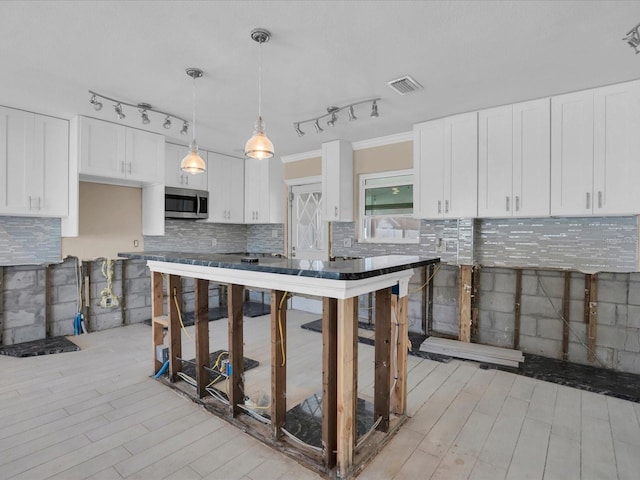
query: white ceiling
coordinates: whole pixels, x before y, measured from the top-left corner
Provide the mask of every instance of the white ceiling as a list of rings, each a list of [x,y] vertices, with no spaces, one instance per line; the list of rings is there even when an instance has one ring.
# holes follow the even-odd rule
[[[191,118],[192,80],[184,74],[186,66],[204,69],[204,77],[196,81],[197,137],[200,147],[240,157],[245,142],[251,135],[257,111],[258,44],[250,39],[250,30],[260,26],[272,31],[271,41],[262,46],[263,117],[278,157],[319,149],[322,142],[338,139],[357,141],[410,131],[414,123],[457,113],[640,78],[640,58],[621,38],[640,21],[640,1],[160,1],[1,1],[0,6],[0,104],[69,119],[78,113],[116,122],[110,103],[98,113],[89,105],[89,89],[131,103],[142,102],[186,118]],[[373,96],[379,96],[379,119],[370,119],[368,105],[355,110],[359,120],[350,123],[342,117],[334,128],[317,135],[311,125],[301,126],[308,133],[299,139],[291,124],[324,113],[331,104],[339,106]],[[401,97],[387,86],[387,82],[408,73],[425,87],[421,92]],[[160,126],[163,118],[152,113],[149,128],[186,144],[190,140]],[[138,112],[126,107],[124,124],[142,128]]]

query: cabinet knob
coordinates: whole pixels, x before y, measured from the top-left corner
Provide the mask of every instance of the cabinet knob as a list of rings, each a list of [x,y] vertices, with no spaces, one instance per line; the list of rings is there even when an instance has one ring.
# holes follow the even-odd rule
[[[338,216],[338,208],[336,205],[334,208],[334,217],[337,218]]]
[[[509,196],[506,196],[506,211],[508,212],[510,210],[510,206],[509,203],[510,199]]]
[[[586,192],[586,208],[587,210],[591,209],[591,196],[590,192]]]
[[[442,203],[441,200],[438,200],[437,205],[437,211],[439,214],[443,212],[442,211],[441,207]]]
[[[449,213],[449,200],[445,200],[445,213]]]
[[[603,206],[603,196],[602,191],[598,191],[598,208],[602,208]]]
[[[518,211],[519,211],[520,207],[520,198],[521,197],[517,196],[515,198],[515,210]]]

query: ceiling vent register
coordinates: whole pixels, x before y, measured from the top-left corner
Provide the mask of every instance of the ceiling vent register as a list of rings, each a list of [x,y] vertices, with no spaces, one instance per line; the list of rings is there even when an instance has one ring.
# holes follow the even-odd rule
[[[414,79],[410,76],[407,75],[387,82],[390,88],[400,95],[404,95],[418,91],[423,89],[422,85],[421,85]]]

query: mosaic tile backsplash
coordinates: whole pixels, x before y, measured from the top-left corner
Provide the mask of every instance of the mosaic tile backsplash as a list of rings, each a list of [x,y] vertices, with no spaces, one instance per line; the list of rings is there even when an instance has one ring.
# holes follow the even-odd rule
[[[60,219],[56,218],[8,217],[0,216],[0,266],[23,265],[36,265],[61,262],[61,224]]]
[[[185,220],[165,219],[165,236],[144,236],[145,250],[149,251],[158,250],[166,250],[182,252],[188,252],[207,253],[211,252],[222,253],[245,252],[247,243],[247,226],[243,224],[217,224]],[[215,238],[215,247],[213,244]]]

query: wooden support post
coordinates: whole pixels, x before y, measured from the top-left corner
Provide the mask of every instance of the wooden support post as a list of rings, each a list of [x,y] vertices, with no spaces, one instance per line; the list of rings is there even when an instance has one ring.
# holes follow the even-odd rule
[[[429,279],[430,279],[427,287],[428,289],[427,319],[427,328],[425,334],[427,335],[431,335],[433,328],[433,315],[434,281],[434,276],[435,268],[433,264],[431,264],[428,271]]]
[[[584,323],[589,323],[589,316],[590,306],[589,308],[591,285],[592,275],[588,274],[585,274],[584,300],[584,306],[583,311],[584,315],[583,319]]]
[[[286,353],[287,341],[286,318],[287,305],[286,304],[286,292],[275,290],[271,290],[271,396],[272,400],[271,405],[271,423],[273,439],[277,440],[282,434],[281,428],[284,427],[286,416]]]
[[[562,313],[563,318],[562,343],[562,352],[563,360],[568,360],[569,334],[570,310],[570,288],[571,272],[567,271],[564,274],[563,310]]]
[[[479,325],[479,304],[480,270],[480,266],[472,267],[472,276],[471,311],[471,339],[477,341],[478,337]]]
[[[92,328],[91,323],[91,289],[92,267],[92,261],[84,261],[82,267],[83,271],[84,283],[84,291],[83,314],[84,318],[85,326],[88,332],[91,332]]]
[[[50,266],[45,264],[44,269],[44,280],[45,302],[44,314],[45,332],[45,338],[49,338],[53,337],[53,324],[49,310],[49,304],[48,297],[49,299],[50,279]]]
[[[348,478],[353,462],[353,453],[356,440],[357,375],[357,296],[346,299],[338,299],[337,304],[337,420],[337,453],[336,457],[338,478]]]
[[[471,273],[472,267],[469,265],[461,265],[459,268],[458,287],[459,291],[459,331],[458,340],[462,342],[470,342],[471,338]]]
[[[229,284],[227,288],[228,320],[228,333],[229,361],[231,365],[231,374],[229,377],[229,389],[228,393],[229,401],[229,412],[232,417],[236,417],[242,411],[238,405],[244,404],[243,368],[243,293],[244,287],[241,285]]]
[[[395,369],[392,367],[392,382],[393,388],[391,392],[390,407],[391,412],[397,415],[403,415],[406,413],[407,393],[407,369],[409,342],[408,335],[408,296],[398,298],[395,294],[391,296],[391,304],[394,314],[392,317],[392,326],[397,322],[397,339],[391,338],[395,340]]]
[[[426,287],[427,282],[429,279],[429,266],[425,265],[422,269],[421,280],[421,284],[423,287],[421,290],[421,329],[423,334],[427,335],[427,320],[428,316],[427,312],[428,298],[428,291]]]
[[[157,359],[156,350],[156,346],[164,345],[164,337],[163,332],[166,321],[161,323],[155,320],[161,317],[164,317],[163,288],[163,281],[162,274],[158,272],[151,272],[151,281],[152,303],[151,307],[152,325],[152,356],[154,368],[153,367],[154,374],[160,370],[163,364],[163,361]]]
[[[197,392],[198,398],[203,398],[206,393],[206,387],[209,382],[209,373],[204,367],[210,367],[209,352],[209,313],[208,280],[200,279],[194,279],[195,313],[195,324],[196,372]]]
[[[514,299],[514,331],[513,348],[517,350],[519,347],[520,332],[521,316],[521,307],[522,285],[522,269],[515,269],[516,277]]]
[[[328,470],[332,469],[336,464],[337,432],[336,426],[337,416],[337,404],[336,400],[337,390],[337,299],[323,297],[322,338],[322,380],[323,384],[322,397],[322,439],[324,462]]]
[[[590,287],[588,293],[589,300],[588,301],[588,355],[587,359],[591,362],[595,361],[596,334],[597,326],[597,286],[598,274],[592,274],[590,280]]]
[[[389,422],[390,399],[391,345],[391,288],[387,288],[376,291],[375,302],[375,351],[374,374],[374,420],[382,417],[382,421],[378,425],[377,429],[384,432],[388,432]]]
[[[119,260],[118,262],[120,265],[121,293],[119,301],[120,311],[121,311],[122,325],[129,325],[128,317],[127,313],[128,311],[126,302],[128,297],[126,277],[126,272],[125,265],[128,260]]]
[[[4,295],[2,293],[4,290],[3,286],[4,278],[3,280],[4,271],[4,267],[0,266],[0,346],[4,346],[4,340],[3,336],[4,328],[4,310],[3,299]]]
[[[171,382],[176,382],[178,379],[177,373],[182,370],[182,362],[178,358],[182,358],[181,341],[181,326],[178,308],[182,303],[182,290],[181,277],[176,275],[169,275],[169,316],[168,325],[169,347],[169,374]]]

